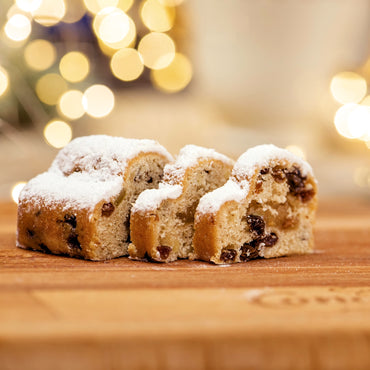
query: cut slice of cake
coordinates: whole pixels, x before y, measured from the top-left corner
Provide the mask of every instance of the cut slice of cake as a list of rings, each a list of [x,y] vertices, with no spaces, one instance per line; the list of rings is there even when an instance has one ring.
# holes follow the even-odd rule
[[[261,257],[268,258],[311,252],[313,244],[313,225],[317,203],[317,183],[309,164],[286,150],[278,148],[272,145],[262,145],[250,149],[238,159],[233,169],[231,177],[225,185],[207,194],[201,199],[197,208],[195,217],[194,258],[212,262],[219,264],[242,262]]]
[[[127,248],[130,241],[129,226],[129,215],[132,204],[144,189],[157,187],[163,176],[163,168],[172,158],[165,148],[153,140],[141,140],[98,135],[78,138],[71,142],[59,152],[49,170],[29,181],[20,195],[18,210],[18,223],[17,246],[24,248],[94,260],[102,260],[127,255]]]
[[[186,145],[180,152],[175,162],[165,166],[163,182],[159,184],[159,189],[147,190],[140,194],[131,211],[131,237],[132,243],[129,247],[129,253],[132,258],[139,259],[148,258],[155,261],[166,262],[174,261],[178,258],[187,258],[193,251],[192,242],[194,230],[194,214],[200,198],[206,193],[224,184],[229,177],[234,162],[227,157],[213,150],[193,145]]]

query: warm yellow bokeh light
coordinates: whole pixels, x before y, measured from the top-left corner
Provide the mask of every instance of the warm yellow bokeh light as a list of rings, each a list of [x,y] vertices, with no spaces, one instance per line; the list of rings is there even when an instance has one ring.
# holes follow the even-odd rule
[[[0,97],[7,91],[9,84],[9,77],[7,72],[1,65],[0,68]]]
[[[72,138],[72,130],[71,126],[67,123],[63,121],[57,120],[53,120],[46,125],[44,129],[44,137],[48,144],[56,148],[62,148],[70,142]]]
[[[334,121],[335,126],[339,134],[347,138],[353,139],[353,137],[350,131],[349,132],[348,121],[349,115],[357,108],[357,104],[353,103],[349,103],[339,108],[335,114]]]
[[[21,14],[25,16],[31,21],[32,21],[32,15],[29,13],[21,9],[16,5],[18,4],[14,4],[8,9],[7,14],[7,19],[9,19],[13,16],[17,14]]]
[[[365,106],[358,105],[354,110],[349,113],[348,120],[348,128],[349,132],[353,138],[359,139],[363,137],[367,134],[368,129],[370,126],[370,108]]]
[[[143,37],[140,42],[138,46],[138,50],[141,55],[143,59],[144,65],[150,68],[155,70],[159,69],[163,69],[171,64],[175,57],[175,45],[172,39],[167,35],[162,33],[152,32]]]
[[[119,8],[125,12],[127,12],[132,6],[134,2],[134,0],[119,0],[117,6]]]
[[[56,50],[53,44],[46,40],[38,39],[29,43],[26,47],[24,51],[24,57],[26,62],[29,67],[35,70],[40,71],[48,69],[55,62],[56,56]]]
[[[111,60],[110,66],[113,74],[119,79],[126,81],[131,81],[136,79],[140,76],[143,71],[144,67],[141,57],[137,50],[132,48],[126,48],[122,49],[115,53]]]
[[[73,23],[77,22],[84,16],[86,12],[86,8],[81,0],[75,1],[77,0],[65,0],[66,4],[66,12],[64,17],[63,18],[63,22],[68,23]]]
[[[152,31],[161,32],[165,32],[169,30],[173,27],[174,22],[176,13],[175,8],[171,7],[164,6],[156,0],[146,0],[143,4],[140,12],[141,18],[145,26]]]
[[[20,9],[26,12],[32,12],[39,8],[41,4],[42,0],[16,0],[16,4],[19,8]]]
[[[95,15],[96,14],[102,10],[102,9],[110,7],[117,7],[119,0],[83,0],[84,3],[89,12]]]
[[[62,95],[59,101],[58,108],[60,113],[66,117],[72,120],[78,119],[84,115],[85,111],[82,103],[83,93],[77,90],[69,90]]]
[[[113,110],[115,102],[114,95],[112,91],[107,86],[103,85],[93,85],[87,89],[84,93],[82,101],[85,112],[89,115],[96,118],[100,118],[106,116]]]
[[[136,28],[135,24],[132,19],[128,16],[129,26],[129,30],[127,34],[123,39],[118,42],[114,43],[103,42],[100,38],[97,39],[100,47],[104,54],[105,54],[111,57],[115,54],[117,50],[128,47],[133,47],[136,39]]]
[[[335,100],[343,104],[352,103],[356,103],[360,101],[365,95],[367,91],[367,85],[365,79],[359,75],[353,72],[341,72],[333,77],[330,86],[331,92]]]
[[[22,190],[26,184],[26,182],[18,182],[12,187],[11,194],[13,201],[18,204],[19,198],[19,196]]]
[[[14,41],[20,41],[24,40],[28,38],[31,32],[31,23],[29,19],[24,15],[20,14],[15,14],[6,22],[4,30],[8,38]]]
[[[130,23],[129,18],[124,11],[120,9],[111,7],[109,8],[105,8],[98,13],[94,19],[93,26],[95,32],[98,38],[100,38],[103,42],[108,43],[117,43],[121,41],[128,35],[130,28]]]
[[[155,87],[162,91],[166,92],[171,93],[177,92],[183,89],[188,85],[191,80],[192,76],[192,66],[190,62],[187,57],[177,52],[176,55],[172,63],[167,67],[163,69],[151,71],[151,78],[153,83]]]
[[[59,67],[61,75],[68,81],[75,83],[75,82],[79,82],[85,79],[89,72],[90,68],[90,64],[88,58],[81,52],[74,51],[68,53],[63,56],[60,62]]]
[[[305,160],[306,158],[305,151],[300,146],[294,145],[288,145],[285,149],[289,151],[299,157]]]
[[[172,6],[172,7],[180,5],[184,0],[157,0],[163,5],[168,6]]]
[[[368,95],[361,101],[361,105],[368,106],[370,106],[370,95]]]
[[[36,90],[37,95],[42,102],[49,105],[53,105],[57,104],[61,96],[68,88],[67,84],[63,78],[57,74],[51,73],[43,76],[37,81],[35,90]]]
[[[36,10],[31,13],[35,21],[43,26],[49,27],[56,25],[60,21],[61,21],[64,16],[66,12],[66,6],[64,0],[42,0],[41,4]]]

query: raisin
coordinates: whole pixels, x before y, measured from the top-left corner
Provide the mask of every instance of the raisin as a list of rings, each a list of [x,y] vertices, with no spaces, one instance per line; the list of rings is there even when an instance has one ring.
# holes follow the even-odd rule
[[[74,229],[75,229],[77,225],[76,217],[77,216],[73,215],[66,214],[64,217],[64,222],[68,224]]]
[[[276,167],[272,169],[272,173],[271,174],[275,181],[279,183],[281,183],[283,182],[285,178],[285,174],[283,170],[280,168]]]
[[[42,251],[46,253],[51,254],[51,252],[49,248],[43,243],[41,243],[37,245],[42,249]]]
[[[305,203],[311,200],[315,194],[314,190],[312,189],[308,189],[310,190],[302,190],[299,194],[300,197],[303,203]]]
[[[41,214],[41,210],[38,210],[35,214],[36,217],[39,217]]]
[[[77,234],[74,232],[73,232],[68,236],[67,241],[67,243],[69,247],[73,249],[77,249],[81,250],[82,249],[80,243],[78,239],[78,234]]]
[[[241,251],[240,260],[244,262],[247,261],[258,258],[259,256],[257,248],[249,243],[244,243],[242,247],[241,246]]]
[[[130,215],[129,213],[126,219],[123,224],[125,229],[126,229],[128,234],[127,235],[126,241],[125,239],[124,242],[127,243],[131,243],[130,232]]]
[[[268,174],[269,172],[269,168],[265,168],[261,170],[260,173],[260,174],[265,175],[263,174]]]
[[[294,167],[292,171],[286,171],[286,176],[290,191],[291,192],[295,195],[299,195],[300,192],[304,189],[306,177],[302,175],[300,169],[296,167]]]
[[[147,183],[151,183],[153,182],[153,178],[149,175],[149,172],[140,173],[140,172],[134,177],[134,181],[137,182],[143,181],[143,180],[147,182]]]
[[[115,208],[113,204],[109,202],[110,203],[104,203],[102,207],[101,214],[103,216],[108,217],[114,212]]]
[[[247,218],[247,222],[251,232],[255,233],[257,235],[263,235],[265,228],[265,223],[263,219],[263,217],[256,215],[248,215]]]
[[[29,229],[27,229],[27,234],[30,238],[34,237],[35,233],[33,230]]]
[[[265,243],[263,244],[267,247],[271,247],[276,244],[278,240],[278,236],[274,233],[270,233],[260,240],[261,243]]]
[[[158,246],[157,249],[160,255],[160,257],[162,260],[166,260],[169,256],[171,251],[172,251],[172,248],[168,246]]]
[[[221,261],[226,262],[231,262],[235,260],[237,253],[237,251],[233,249],[224,249],[222,252],[220,257]]]

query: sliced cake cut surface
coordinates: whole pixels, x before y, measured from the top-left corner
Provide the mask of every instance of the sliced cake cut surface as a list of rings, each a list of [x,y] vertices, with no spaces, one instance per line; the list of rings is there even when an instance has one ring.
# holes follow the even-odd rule
[[[18,217],[17,246],[24,248],[94,260],[103,260],[125,255],[130,241],[129,228],[129,215],[132,204],[144,189],[157,187],[163,176],[163,168],[172,158],[165,148],[153,140],[128,139],[101,135],[76,138],[59,152],[48,171],[30,180],[21,193],[19,198]]]
[[[132,258],[139,259],[146,258],[161,262],[169,262],[181,258],[188,258],[193,252],[192,244],[194,229],[194,214],[200,198],[205,194],[224,184],[229,177],[234,162],[229,158],[213,150],[193,145],[186,145],[180,152],[175,162],[165,166],[163,180],[159,185],[158,189],[147,190],[140,194],[131,211],[131,235],[132,243],[129,247],[129,253]]]
[[[229,180],[221,187],[203,196],[198,205],[195,216],[194,258],[212,262],[218,264],[243,262],[258,258],[269,258],[297,254],[309,253],[313,246],[313,225],[317,203],[317,183],[309,164],[305,161],[286,150],[278,148],[273,145],[261,145],[250,149],[242,155],[236,162]]]

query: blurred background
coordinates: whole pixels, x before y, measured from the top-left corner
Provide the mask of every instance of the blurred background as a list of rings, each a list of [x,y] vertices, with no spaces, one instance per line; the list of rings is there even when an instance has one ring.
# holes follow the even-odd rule
[[[59,149],[76,136],[97,134],[156,139],[175,155],[184,144],[192,143],[214,148],[236,158],[251,146],[263,143],[272,143],[290,150],[307,159],[313,166],[318,179],[321,196],[355,196],[370,200],[370,19],[370,0],[258,0],[0,0],[0,198],[16,200],[24,183],[37,174],[46,170]]]

